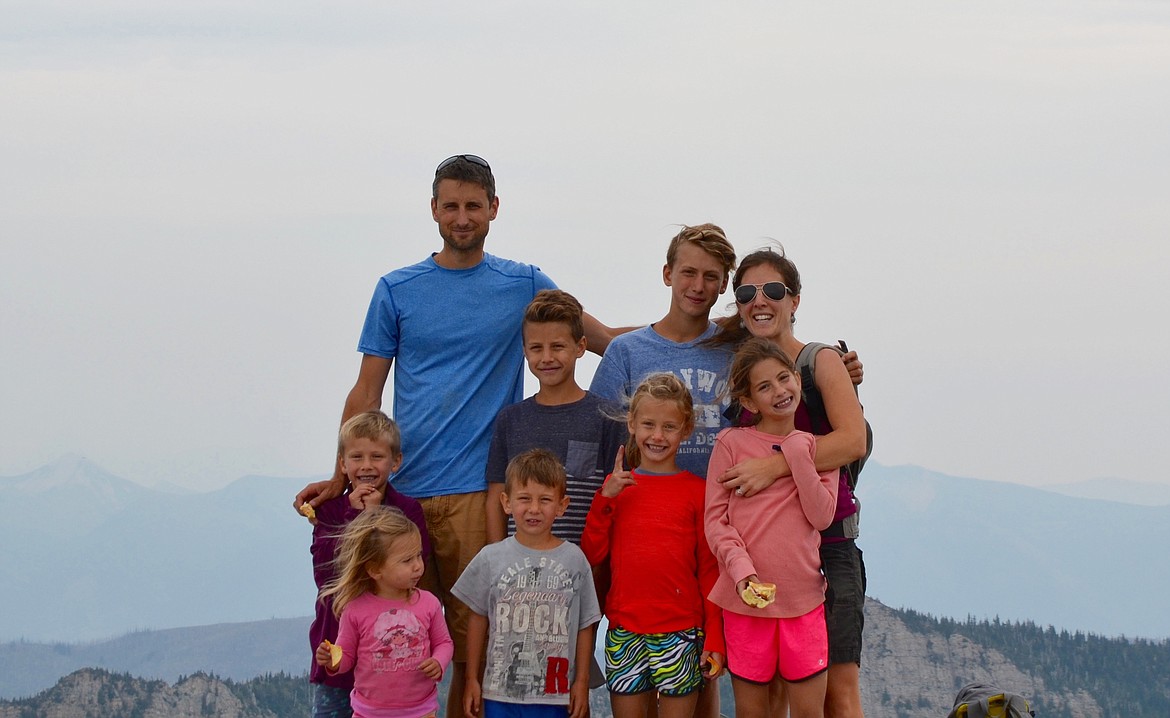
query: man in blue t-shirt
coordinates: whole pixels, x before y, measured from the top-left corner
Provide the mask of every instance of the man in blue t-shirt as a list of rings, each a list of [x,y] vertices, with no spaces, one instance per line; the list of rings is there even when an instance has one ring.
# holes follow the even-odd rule
[[[421,502],[433,548],[423,584],[441,598],[455,647],[451,687],[447,703],[447,718],[461,717],[468,610],[449,590],[485,542],[485,469],[493,422],[500,409],[523,398],[523,358],[521,332],[525,308],[538,292],[556,286],[538,267],[486,254],[483,244],[500,205],[489,163],[474,155],[455,155],[438,165],[432,189],[431,210],[443,242],[441,249],[419,263],[390,272],[377,282],[357,349],[363,354],[357,381],[347,397],[341,421],[362,412],[380,408],[387,379],[394,365],[394,416],[402,432],[403,465],[393,479],[395,489]],[[345,478],[336,470],[332,480],[308,485],[294,500],[297,508],[307,500],[314,505],[343,492]],[[586,313],[583,317],[590,350],[603,353],[613,332]]]

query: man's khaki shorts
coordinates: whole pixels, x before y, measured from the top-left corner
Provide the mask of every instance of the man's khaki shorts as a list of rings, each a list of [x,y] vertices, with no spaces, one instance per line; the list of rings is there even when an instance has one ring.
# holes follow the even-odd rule
[[[420,587],[435,594],[443,604],[446,622],[454,644],[454,662],[466,662],[466,641],[470,609],[450,593],[451,588],[467,566],[486,543],[486,492],[445,495],[419,499],[425,518],[432,549]]]

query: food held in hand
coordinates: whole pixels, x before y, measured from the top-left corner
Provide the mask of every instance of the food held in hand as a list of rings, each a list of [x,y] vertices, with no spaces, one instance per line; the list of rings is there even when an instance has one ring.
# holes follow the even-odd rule
[[[326,639],[324,642],[330,653],[330,669],[336,669],[339,665],[342,658],[343,652],[341,647],[332,643]]]
[[[743,591],[741,595],[742,600],[748,605],[759,608],[763,608],[774,602],[776,591],[776,585],[772,583],[749,581],[748,585]]]
[[[716,676],[720,674],[722,670],[722,664],[716,655],[712,654],[707,657],[706,661],[709,665],[709,670],[707,671],[707,675],[712,676]]]
[[[315,520],[315,508],[309,503],[307,502],[302,504],[299,508],[300,513],[302,513],[305,517],[311,521]]]

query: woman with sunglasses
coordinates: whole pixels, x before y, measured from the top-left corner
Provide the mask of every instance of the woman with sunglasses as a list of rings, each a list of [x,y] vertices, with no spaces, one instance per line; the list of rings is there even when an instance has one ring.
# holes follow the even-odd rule
[[[861,553],[854,540],[833,530],[858,510],[844,476],[839,485],[839,499],[833,527],[822,534],[821,561],[828,580],[830,600],[826,606],[830,661],[825,713],[828,718],[862,717],[859,678],[865,580]],[[794,264],[781,252],[765,249],[745,256],[734,275],[732,284],[738,312],[719,321],[721,331],[712,339],[712,343],[735,347],[751,336],[769,339],[795,361],[805,344],[794,336],[793,328],[801,297],[800,276]],[[848,372],[839,354],[834,349],[821,349],[816,358],[814,378],[832,430],[817,439],[815,462],[820,471],[842,467],[866,454],[867,440],[864,416]],[[747,499],[790,471],[779,454],[766,460],[769,470],[762,470],[764,463],[756,463],[753,470],[738,465],[716,480]],[[797,429],[811,430],[805,409],[807,402],[801,402],[796,418]],[[772,718],[783,712],[774,710]]]

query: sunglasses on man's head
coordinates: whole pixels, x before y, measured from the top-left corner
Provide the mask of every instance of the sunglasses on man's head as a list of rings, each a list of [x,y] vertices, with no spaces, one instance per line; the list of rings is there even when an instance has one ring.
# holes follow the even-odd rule
[[[758,289],[763,291],[765,297],[774,301],[782,301],[790,291],[782,282],[774,281],[758,285],[748,284],[742,285],[735,289],[734,294],[736,302],[740,304],[745,304],[749,303],[755,299]]]
[[[483,167],[490,172],[491,168],[487,161],[478,156],[469,154],[462,154],[452,156],[446,159],[439,164],[436,169],[436,175],[454,163],[460,160],[464,160]]]

